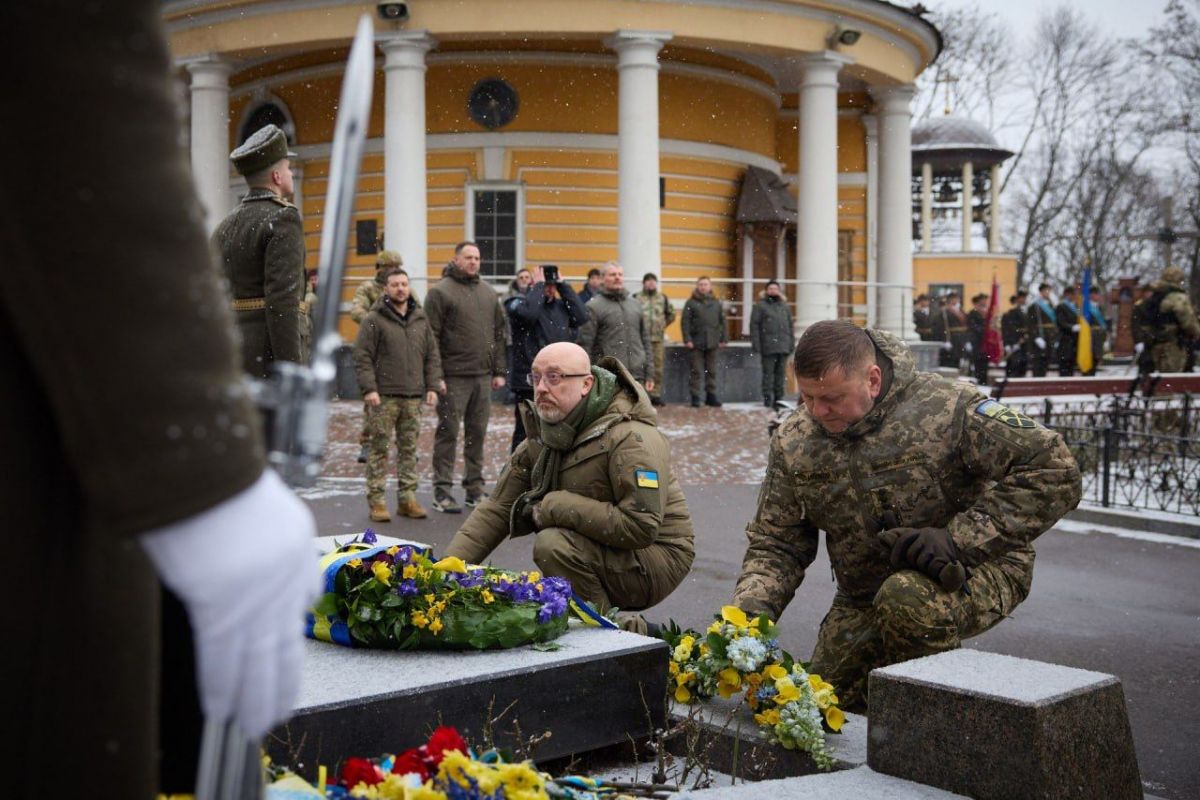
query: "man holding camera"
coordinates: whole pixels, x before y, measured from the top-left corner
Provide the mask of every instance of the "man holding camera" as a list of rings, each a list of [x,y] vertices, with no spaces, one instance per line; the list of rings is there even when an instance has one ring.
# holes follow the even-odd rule
[[[592,367],[585,351],[571,342],[546,345],[534,358],[528,378],[536,397],[521,407],[530,436],[515,451],[497,482],[492,496],[485,499],[457,533],[444,554],[478,564],[507,538],[534,534],[533,559],[545,574],[569,578],[575,593],[604,612],[614,607],[637,612],[662,602],[686,577],[694,557],[694,535],[687,504],[671,469],[669,442],[656,426],[657,416],[644,389],[618,360],[607,357]],[[645,633],[645,621],[636,613],[620,620],[623,627]]]
[[[505,308],[510,321],[512,333],[509,385],[516,399],[516,421],[511,444],[513,452],[526,437],[521,409],[523,402],[534,398],[534,388],[529,384],[528,377],[534,359],[543,348],[552,343],[572,341],[577,338],[579,330],[588,318],[588,313],[572,286],[560,280],[558,266],[546,265],[533,268],[532,277],[534,282],[527,293],[514,296],[505,301]]]

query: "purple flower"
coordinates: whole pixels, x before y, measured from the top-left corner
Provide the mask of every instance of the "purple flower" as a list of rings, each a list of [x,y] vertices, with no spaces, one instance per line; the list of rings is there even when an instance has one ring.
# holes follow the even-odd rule
[[[483,583],[484,579],[484,572],[481,568],[465,573],[453,573],[450,575],[451,579],[458,583],[463,588],[472,588],[477,587]]]
[[[378,538],[373,529],[367,527],[362,536],[362,541],[364,544],[373,545],[377,543]]]
[[[540,608],[537,617],[538,622],[544,624],[548,622],[553,618],[557,617],[565,613],[567,609],[567,602],[566,598],[560,595],[552,595]]]
[[[411,561],[413,554],[413,548],[406,546],[401,546],[394,558],[394,563],[399,564],[407,564]]]
[[[411,597],[416,595],[419,591],[415,581],[411,579],[407,579],[399,582],[396,586],[395,591],[398,596],[403,597]]]

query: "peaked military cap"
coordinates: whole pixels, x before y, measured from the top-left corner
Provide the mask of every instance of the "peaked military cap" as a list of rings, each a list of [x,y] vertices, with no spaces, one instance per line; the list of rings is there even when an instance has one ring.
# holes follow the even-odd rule
[[[295,158],[297,154],[288,150],[286,134],[276,125],[268,124],[254,133],[241,145],[230,153],[230,159],[238,172],[243,175],[250,175],[261,171],[286,158]]]

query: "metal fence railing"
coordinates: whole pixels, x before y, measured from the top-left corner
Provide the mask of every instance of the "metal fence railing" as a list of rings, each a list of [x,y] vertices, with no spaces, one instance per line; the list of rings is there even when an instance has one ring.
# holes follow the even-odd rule
[[[1110,428],[1120,432],[1200,440],[1200,397],[1189,393],[1164,395],[1109,395],[1080,398],[1047,397],[1022,401],[1016,398],[1006,399],[1007,404],[1020,408],[1026,414],[1037,419],[1047,427],[1055,428],[1066,427],[1103,429]]]

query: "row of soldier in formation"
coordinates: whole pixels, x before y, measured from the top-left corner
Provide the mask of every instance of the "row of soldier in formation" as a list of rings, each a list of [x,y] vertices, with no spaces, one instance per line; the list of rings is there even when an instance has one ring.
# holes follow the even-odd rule
[[[1093,376],[1111,342],[1114,319],[1106,314],[1101,292],[1096,286],[1090,289],[1089,303],[1094,312],[1084,313],[1073,286],[1064,286],[1059,302],[1054,303],[1051,284],[1042,283],[1032,304],[1024,288],[1008,299],[1011,306],[999,319],[1006,377],[1022,377],[1031,371],[1034,377],[1044,377],[1052,366],[1057,368],[1060,376],[1068,377],[1076,374],[1079,333],[1083,325],[1089,326],[1093,368],[1081,374]],[[1131,317],[1134,346],[1140,371],[1175,372],[1191,370],[1194,347],[1200,342],[1200,323],[1187,295],[1183,270],[1169,266],[1158,281],[1142,286]],[[931,309],[932,300],[924,293],[914,300],[913,322],[921,340],[942,342],[939,365],[956,368],[968,361],[978,384],[988,383],[988,359],[983,345],[987,329],[990,297],[981,293],[972,297],[972,311],[962,313],[956,291],[937,298],[937,307]]]

